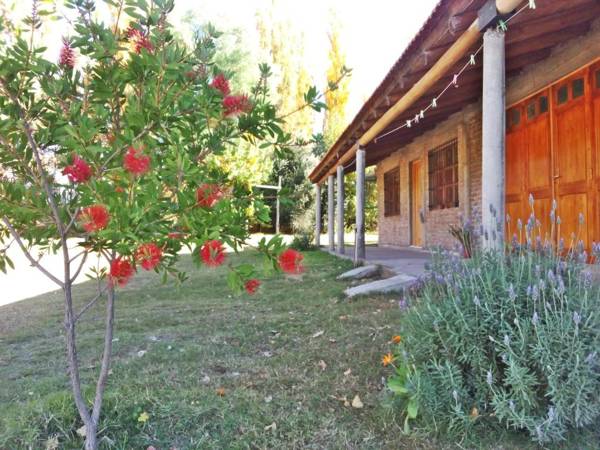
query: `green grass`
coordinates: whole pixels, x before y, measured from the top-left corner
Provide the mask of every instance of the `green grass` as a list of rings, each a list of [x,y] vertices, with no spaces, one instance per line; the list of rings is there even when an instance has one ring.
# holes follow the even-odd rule
[[[334,278],[351,264],[321,252],[306,252],[307,272],[300,281],[276,275],[265,280],[257,296],[233,296],[225,284],[225,268],[210,270],[194,268],[187,255],[181,264],[192,276],[183,286],[162,285],[154,273],[139,273],[127,287],[118,291],[113,364],[104,406],[101,430],[103,448],[142,449],[152,445],[159,449],[418,449],[458,448],[402,435],[402,417],[398,417],[381,379],[390,373],[379,364],[401,314],[392,297],[375,297],[346,301],[341,294],[346,285]],[[0,449],[45,448],[49,438],[59,439],[59,449],[81,448],[82,441],[75,431],[81,424],[72,405],[65,368],[62,329],[62,297],[56,292],[0,308]],[[88,384],[98,371],[104,313],[102,305],[96,305],[79,325],[79,350],[84,382]],[[87,283],[74,288],[80,306],[93,294],[94,284]],[[256,252],[247,252],[230,258],[238,262],[260,263]],[[344,404],[343,397],[351,401],[358,394],[365,407],[360,410]],[[137,420],[142,410],[151,416],[144,425]],[[226,389],[224,397],[217,394],[218,388]],[[482,444],[482,448],[499,448]]]

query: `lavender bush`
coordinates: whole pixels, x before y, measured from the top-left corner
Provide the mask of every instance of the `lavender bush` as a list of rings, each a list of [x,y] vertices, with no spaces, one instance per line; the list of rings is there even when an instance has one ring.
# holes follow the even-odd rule
[[[499,427],[528,433],[535,442],[548,443],[565,440],[571,432],[596,424],[600,415],[600,291],[592,276],[595,267],[586,264],[590,259],[582,243],[571,237],[574,245],[553,245],[554,235],[543,238],[537,233],[539,223],[533,215],[505,252],[474,251],[472,259],[464,259],[452,252],[438,252],[433,262],[431,276],[417,296],[410,299],[410,306],[401,324],[403,338],[397,349],[395,362],[396,374],[390,378],[389,389],[406,397],[408,391],[414,404],[418,404],[418,418],[426,428],[439,432],[465,434],[476,426],[486,430]],[[551,219],[554,224],[560,221],[553,207]],[[597,259],[600,246],[595,244],[591,248]]]

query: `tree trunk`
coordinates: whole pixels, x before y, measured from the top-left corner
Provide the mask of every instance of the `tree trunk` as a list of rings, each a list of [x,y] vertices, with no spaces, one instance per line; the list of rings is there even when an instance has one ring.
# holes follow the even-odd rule
[[[97,424],[88,423],[86,427],[85,450],[98,450],[97,428]]]

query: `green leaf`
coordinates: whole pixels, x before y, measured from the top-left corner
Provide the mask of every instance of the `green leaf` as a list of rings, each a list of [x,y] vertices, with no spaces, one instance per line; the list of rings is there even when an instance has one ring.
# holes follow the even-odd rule
[[[415,398],[413,396],[408,403],[407,408],[407,417],[411,419],[415,419],[417,417],[418,411],[418,404]]]

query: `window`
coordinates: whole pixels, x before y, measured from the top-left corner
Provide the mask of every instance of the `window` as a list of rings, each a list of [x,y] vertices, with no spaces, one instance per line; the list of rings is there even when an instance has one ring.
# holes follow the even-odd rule
[[[384,213],[385,217],[399,215],[400,213],[400,177],[399,168],[384,173]]]
[[[548,97],[544,95],[539,97],[539,108],[540,114],[543,113],[548,112]]]
[[[429,197],[429,210],[459,207],[458,190],[458,149],[457,140],[455,139],[430,151],[428,155]]]
[[[584,82],[583,78],[577,78],[579,79],[575,79],[572,83],[572,99],[577,98],[583,96],[584,92]]]
[[[533,102],[529,103],[527,107],[527,119],[530,120],[536,117],[536,104],[533,100]]]
[[[520,122],[521,114],[519,108],[514,108],[508,111],[507,124],[508,128],[512,128],[518,126]]]
[[[557,95],[557,102],[559,105],[565,103],[568,99],[568,90],[567,85],[563,85],[563,86],[559,88]]]

